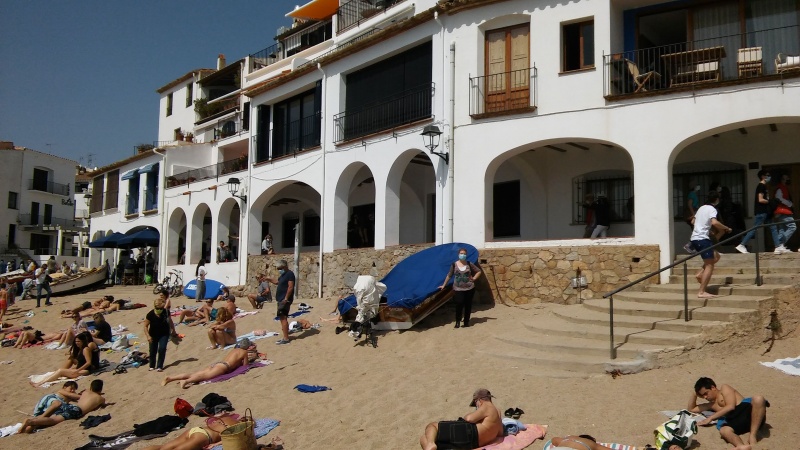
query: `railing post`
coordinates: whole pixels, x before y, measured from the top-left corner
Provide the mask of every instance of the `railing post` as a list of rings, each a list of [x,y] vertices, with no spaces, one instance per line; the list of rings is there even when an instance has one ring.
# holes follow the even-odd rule
[[[613,295],[609,297],[609,308],[610,314],[609,312],[610,334],[610,359],[616,359],[616,354],[614,338],[614,323],[613,310],[614,312],[613,303]]]
[[[762,279],[760,273],[760,261],[758,248],[756,246],[755,253],[755,261],[756,275],[756,279],[755,281],[757,286],[761,286],[762,284]]]
[[[688,267],[687,262],[684,262],[683,267],[684,299],[684,318],[687,323],[689,321],[688,304]]]

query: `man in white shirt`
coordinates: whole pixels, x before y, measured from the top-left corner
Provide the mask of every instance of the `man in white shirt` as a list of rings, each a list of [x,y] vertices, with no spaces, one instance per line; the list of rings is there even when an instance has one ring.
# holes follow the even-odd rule
[[[714,245],[710,238],[709,234],[713,227],[726,233],[733,230],[717,220],[717,211],[715,207],[719,202],[719,194],[715,189],[707,194],[707,203],[698,209],[692,221],[693,227],[693,231],[691,235],[691,246],[696,252],[700,253],[703,260],[703,266],[695,276],[700,284],[697,298],[712,298],[717,296],[705,291],[712,276],[715,263],[721,258],[717,251],[709,248]]]
[[[35,273],[37,290],[37,303],[36,308],[40,307],[40,303],[42,291],[44,289],[47,293],[45,304],[47,306],[52,306],[50,299],[52,292],[50,287],[49,276],[48,270],[46,265],[43,265],[36,269]]]

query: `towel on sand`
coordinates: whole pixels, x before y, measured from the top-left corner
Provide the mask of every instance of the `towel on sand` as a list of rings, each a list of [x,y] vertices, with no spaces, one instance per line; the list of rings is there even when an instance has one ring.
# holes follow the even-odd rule
[[[266,418],[262,419],[256,419],[255,421],[254,432],[256,439],[263,437],[275,428],[280,425],[280,421]],[[223,450],[222,444],[218,444],[211,447],[205,447],[209,450]]]
[[[279,333],[275,332],[268,332],[262,335],[255,335],[253,331],[244,335],[237,337],[237,342],[242,339],[246,338],[252,341],[263,339],[270,337],[278,336]],[[226,349],[230,349],[234,348],[236,344],[231,344],[223,348]]]
[[[256,314],[260,311],[256,310],[252,311],[246,311],[238,310],[238,308],[236,313],[233,317],[233,319],[237,319],[243,317]]]
[[[297,317],[301,315],[306,314],[310,312],[309,310],[305,310],[301,311],[298,311],[294,313],[289,314],[288,317],[293,317],[291,318]],[[275,321],[279,321],[281,319],[277,316],[275,316],[274,319]]]
[[[603,446],[608,447],[614,450],[637,450],[638,447],[621,444],[615,443],[597,443]],[[553,447],[551,441],[548,440],[544,445],[543,450],[549,450]]]
[[[257,368],[264,367],[273,363],[269,360],[263,360],[261,361],[255,362],[247,366],[241,366],[231,372],[213,378],[199,383],[200,384],[214,383],[224,381],[234,377],[245,373],[252,368]]]
[[[800,356],[793,358],[787,358],[779,359],[773,362],[761,362],[762,365],[779,370],[790,375],[800,376]]]
[[[37,375],[32,375],[28,377],[31,382],[35,384],[40,383],[55,373],[56,372],[48,372],[43,374]],[[42,384],[38,387],[46,388],[61,383],[68,381],[75,381],[84,377],[80,376],[73,379],[61,378],[57,380],[50,382]]]
[[[480,448],[484,450],[520,450],[529,446],[535,441],[544,437],[548,427],[534,424],[526,424],[527,429],[515,435],[511,435],[496,439],[490,444]]]
[[[299,391],[305,393],[312,393],[325,391],[333,389],[325,386],[314,385],[300,384],[294,387]]]

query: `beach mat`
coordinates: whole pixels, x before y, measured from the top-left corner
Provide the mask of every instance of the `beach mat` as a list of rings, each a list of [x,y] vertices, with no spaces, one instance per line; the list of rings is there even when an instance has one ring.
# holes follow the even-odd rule
[[[57,380],[42,384],[37,387],[44,388],[48,388],[54,385],[66,382],[67,381],[77,381],[85,376],[80,376],[73,379],[61,378]],[[37,375],[32,375],[28,377],[32,383],[36,384],[46,379],[50,376],[56,372],[48,372],[43,374]]]
[[[760,364],[768,367],[776,369],[790,375],[800,376],[800,356],[792,358],[787,358],[779,359],[773,362],[761,362]]]
[[[112,437],[105,437],[93,435],[89,435],[90,442],[80,447],[76,447],[75,450],[122,450],[126,449],[134,443],[138,441],[155,439],[167,436],[170,433],[165,433],[142,436],[141,437],[134,435],[132,430]]]
[[[254,341],[263,339],[276,336],[280,334],[276,332],[268,332],[262,335],[255,335],[253,331],[244,335],[237,337],[237,342],[245,338],[249,339],[250,341]],[[234,348],[236,344],[235,343],[224,347],[225,350]]]
[[[254,433],[257,440],[258,439],[266,435],[278,426],[279,426],[281,421],[267,418],[261,419],[255,419]],[[207,450],[223,450],[222,444],[217,444],[211,447],[206,447]]]
[[[597,443],[600,445],[610,448],[614,450],[637,450],[637,447],[623,444],[613,443]],[[549,450],[554,447],[549,439],[545,444],[542,450]]]
[[[203,384],[220,382],[228,380],[239,375],[243,374],[247,372],[251,369],[264,367],[273,363],[269,360],[261,360],[253,363],[247,366],[241,366],[233,371],[226,374],[220,375],[211,379],[198,383]]]
[[[480,448],[484,450],[520,450],[529,446],[535,441],[544,437],[548,427],[534,424],[526,424],[527,429],[515,435],[510,435],[500,438],[498,437],[495,441],[488,445]]]

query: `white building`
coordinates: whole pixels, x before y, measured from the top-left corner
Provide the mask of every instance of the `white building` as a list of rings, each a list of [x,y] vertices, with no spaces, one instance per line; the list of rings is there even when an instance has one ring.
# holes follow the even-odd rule
[[[325,252],[363,246],[381,249],[398,244],[463,241],[484,249],[507,246],[590,245],[581,239],[586,219],[581,203],[587,193],[608,195],[614,217],[607,242],[659,245],[662,265],[668,264],[689,236],[689,228],[681,222],[690,180],[707,187],[715,181],[728,188],[751,225],[752,196],[759,168],[800,176],[800,94],[800,37],[796,0],[761,0],[661,3],[649,0],[581,1],[557,4],[516,0],[400,1],[314,0],[290,13],[296,24],[279,31],[276,43],[226,67],[221,60],[215,72],[194,71],[161,88],[159,139],[176,141],[180,132],[192,132],[192,143],[165,145],[161,266],[190,270],[202,258],[210,258],[217,279],[244,282],[246,254],[259,254],[262,237],[271,233],[278,253],[292,248],[294,224],[301,223],[301,250]],[[419,134],[430,124],[444,132],[432,154]],[[233,250],[233,262],[218,261],[213,250],[221,240]],[[240,181],[236,199],[225,185],[231,177]],[[196,116],[189,100],[207,99]]]
[[[55,255],[60,260],[61,256],[73,257],[73,237],[86,231],[86,224],[76,220],[75,186],[77,162],[64,158],[17,146],[10,142],[0,142],[0,191],[5,193],[4,203],[0,217],[0,245],[4,248],[4,252],[21,253],[38,260],[48,259],[50,255]]]

